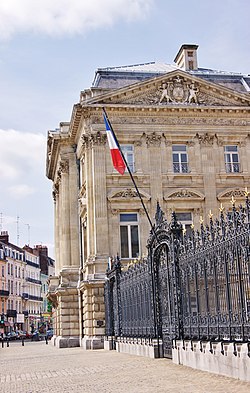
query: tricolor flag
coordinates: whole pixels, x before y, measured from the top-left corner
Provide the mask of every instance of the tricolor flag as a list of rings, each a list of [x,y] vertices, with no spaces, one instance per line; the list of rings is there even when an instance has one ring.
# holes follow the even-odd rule
[[[125,171],[126,167],[126,166],[121,153],[119,149],[117,140],[113,130],[105,112],[106,111],[103,111],[103,115],[106,128],[108,142],[111,154],[113,165],[114,167],[119,173],[123,175]]]

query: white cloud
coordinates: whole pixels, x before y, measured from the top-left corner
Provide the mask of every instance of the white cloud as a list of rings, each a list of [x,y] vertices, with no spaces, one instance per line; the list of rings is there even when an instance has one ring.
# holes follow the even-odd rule
[[[16,184],[18,185],[14,185],[8,188],[8,191],[14,199],[19,199],[27,197],[27,196],[32,194],[36,191],[35,190],[34,188],[29,186],[26,184]]]
[[[44,135],[40,134],[26,133],[14,130],[0,130],[0,181],[20,181],[20,178],[29,178],[29,175],[36,172],[45,173],[45,160],[46,138]]]
[[[51,35],[74,34],[80,34],[85,33],[93,29],[110,26],[123,20],[128,21],[138,20],[146,17],[150,9],[155,0],[59,0],[1,0],[0,5],[0,37],[4,38],[8,38],[16,33],[29,31],[40,32]]]

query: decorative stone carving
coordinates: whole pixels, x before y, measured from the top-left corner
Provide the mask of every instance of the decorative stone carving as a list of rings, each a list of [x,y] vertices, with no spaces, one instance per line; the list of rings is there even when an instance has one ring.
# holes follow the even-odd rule
[[[178,76],[172,80],[162,84],[161,90],[162,90],[161,96],[158,104],[162,104],[163,102],[167,103],[167,104],[171,102],[174,103],[184,103],[187,101],[189,94],[189,88],[188,86],[180,76]]]
[[[193,103],[198,104],[199,102],[198,103],[198,98],[197,96],[199,92],[199,88],[197,88],[195,84],[192,82],[189,86],[189,90],[188,103],[190,103],[195,102]]]
[[[95,145],[101,146],[99,145],[105,145],[107,140],[107,138],[106,134],[102,134],[99,130],[96,134],[91,134],[90,139],[92,146]]]
[[[91,148],[95,145],[99,146],[104,145],[106,144],[107,138],[106,134],[102,134],[99,130],[97,133],[88,135],[84,134],[81,138],[83,146],[87,149],[87,148]]]
[[[81,136],[81,139],[83,147],[87,149],[89,146],[89,136],[84,134],[84,135]]]
[[[109,201],[120,200],[118,201],[129,199],[139,198],[139,197],[135,189],[128,188],[111,194],[108,198]],[[151,197],[147,193],[140,190],[140,193],[141,197],[147,200],[150,200]]]
[[[145,134],[146,142],[147,146],[149,147],[151,145],[156,146],[160,146],[161,142],[161,136],[156,134],[154,131],[151,135]]]
[[[199,193],[189,190],[185,189],[182,189],[175,191],[166,196],[164,199],[168,200],[171,199],[180,199],[178,198],[185,199],[196,199],[203,200],[204,198],[205,197],[201,194],[197,194]]]
[[[53,185],[52,196],[54,201],[56,201],[56,198],[59,194],[59,185],[60,184],[56,183]]]
[[[224,199],[228,199],[229,201],[232,197],[236,198],[245,199],[245,190],[243,189],[235,188],[237,189],[233,189],[225,191],[224,191],[217,196],[218,200]]]
[[[115,194],[115,197],[118,198],[130,199],[133,198],[138,197],[137,192],[131,189],[128,189],[124,190]]]
[[[148,124],[152,123],[156,125],[196,125],[227,126],[250,126],[250,121],[242,118],[221,118],[221,116],[217,117],[208,117],[200,114],[198,110],[195,116],[186,116],[184,111],[181,112],[181,118],[177,109],[168,116],[155,117],[143,116],[139,117],[135,116],[131,116],[127,117],[119,116],[115,117],[115,123],[124,124],[128,123],[131,124],[138,124],[142,125],[144,124],[148,125]]]
[[[69,172],[69,161],[67,160],[63,160],[60,162],[59,171],[61,173],[68,174]]]
[[[202,144],[203,144],[207,146],[212,146],[214,141],[215,135],[212,135],[207,133],[203,135],[201,135],[197,133],[196,136],[196,137],[201,145]]]

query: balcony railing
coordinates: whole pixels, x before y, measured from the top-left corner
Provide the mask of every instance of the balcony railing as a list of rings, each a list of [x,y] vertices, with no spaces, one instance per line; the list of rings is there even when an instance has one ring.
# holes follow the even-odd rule
[[[0,297],[8,297],[9,295],[9,291],[7,290],[0,290]]]
[[[39,268],[39,264],[33,262],[28,260],[26,260],[27,265],[33,266],[34,267]]]
[[[229,173],[239,173],[240,171],[240,163],[236,163],[236,162],[234,163],[225,163],[226,168],[226,172]]]
[[[41,297],[30,295],[29,294],[29,298],[30,300],[43,301],[43,298]]]
[[[176,173],[188,173],[189,171],[188,167],[188,163],[173,163],[173,172]]]
[[[14,317],[14,319],[17,315],[17,311],[16,310],[8,309],[7,310],[7,317]]]
[[[35,278],[26,277],[26,281],[37,284],[41,285],[42,284],[40,280],[34,279]]]

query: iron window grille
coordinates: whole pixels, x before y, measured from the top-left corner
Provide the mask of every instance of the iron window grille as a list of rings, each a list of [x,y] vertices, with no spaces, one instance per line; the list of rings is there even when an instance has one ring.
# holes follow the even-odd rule
[[[172,148],[173,169],[173,172],[176,173],[187,173],[189,172],[188,163],[188,158],[187,149],[186,145],[173,145]]]
[[[240,164],[239,159],[238,146],[234,145],[226,145],[228,146],[224,146],[225,167],[227,173],[239,173],[240,171]]]

